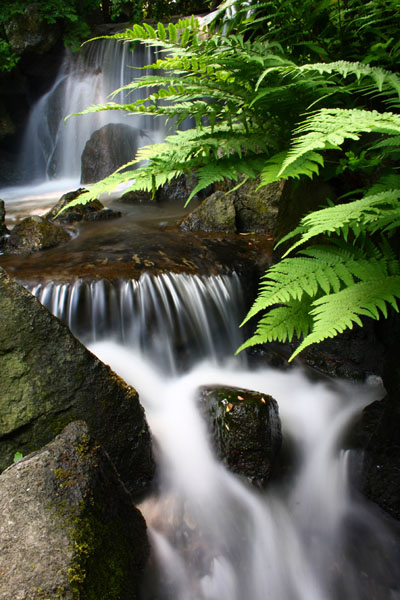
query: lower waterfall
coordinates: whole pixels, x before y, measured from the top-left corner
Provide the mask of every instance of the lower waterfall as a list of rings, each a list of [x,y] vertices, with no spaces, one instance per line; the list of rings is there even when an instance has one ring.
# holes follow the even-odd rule
[[[349,465],[362,458],[343,448],[342,441],[352,421],[365,405],[384,396],[382,386],[375,383],[361,385],[312,379],[297,367],[287,371],[248,366],[243,358],[232,356],[240,341],[238,326],[242,301],[238,277],[205,277],[167,274],[159,276],[144,275],[138,282],[53,284],[35,286],[31,291],[54,313],[65,321],[99,358],[138,390],[152,433],[159,470],[157,491],[140,506],[148,524],[152,555],[142,600],[399,600],[398,580],[399,546],[396,525],[357,493],[349,478]],[[271,482],[266,491],[255,490],[230,472],[216,459],[196,403],[196,389],[209,383],[252,389],[271,395],[278,401],[284,441],[291,446],[290,467]]]

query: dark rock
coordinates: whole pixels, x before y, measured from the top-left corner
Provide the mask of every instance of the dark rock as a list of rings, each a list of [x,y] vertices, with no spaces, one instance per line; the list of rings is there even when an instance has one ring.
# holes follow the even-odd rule
[[[242,476],[257,487],[264,487],[271,476],[274,464],[280,449],[282,441],[281,428],[277,403],[271,396],[248,390],[218,386],[205,386],[200,389],[200,402],[203,413],[210,426],[213,441],[218,456],[231,471]]]
[[[5,223],[5,204],[3,200],[0,200],[0,246],[2,245],[4,236],[9,233]]]
[[[400,379],[399,351],[400,319],[396,316],[391,316],[388,321],[382,323],[387,345],[387,351],[382,372],[384,385],[387,395],[383,400],[374,402],[365,408],[357,431],[359,441],[358,446],[363,452],[363,461],[360,477],[360,487],[367,497],[377,504],[396,519],[400,519]]]
[[[280,185],[282,185],[279,203],[279,208],[275,226],[273,231],[275,240],[278,241],[288,233],[297,227],[301,218],[310,212],[317,210],[327,205],[328,199],[335,200],[335,191],[326,183],[317,178],[312,180],[307,179],[283,181]],[[280,251],[282,254],[287,247],[282,245]]]
[[[126,125],[111,123],[94,132],[86,144],[81,157],[81,183],[94,183],[104,178],[129,161],[134,159],[137,151],[137,147],[135,129]]]
[[[145,522],[141,514],[135,507],[129,494],[119,478],[107,454],[90,437],[86,424],[80,421],[71,423],[53,441],[37,452],[30,454],[7,469],[0,477],[0,511],[2,518],[0,529],[0,600],[53,600],[83,598],[110,598],[124,600],[137,599],[143,571],[149,554]]]
[[[129,204],[140,204],[155,203],[150,192],[139,190],[136,191],[129,191],[125,193],[121,196],[120,201]]]
[[[179,228],[183,231],[199,231],[212,232],[210,231],[233,233],[237,232],[236,221],[236,213],[234,205],[234,198],[221,191],[217,191],[203,201],[204,202],[180,221]]]
[[[173,178],[156,191],[155,198],[156,202],[164,203],[177,204],[181,206],[185,205],[191,193],[197,185],[197,179],[193,176],[182,175]],[[212,187],[208,187],[208,188],[198,193],[193,199],[204,199],[214,191]]]
[[[87,190],[84,187],[63,195],[59,201],[45,216],[46,219],[66,224],[82,221],[91,221],[106,220],[120,217],[121,213],[110,209],[106,209],[102,203],[97,199],[85,204],[78,204],[66,209],[60,214],[58,214],[64,207],[77,198]]]
[[[6,137],[15,133],[16,131],[16,126],[9,114],[9,113],[4,105],[4,103],[0,102],[0,140]]]
[[[45,445],[70,422],[79,419],[85,420],[91,432],[108,453],[130,492],[139,495],[150,485],[154,470],[150,436],[143,409],[139,402],[137,392],[123,381],[95,357],[70,333],[69,329],[40,304],[37,299],[0,269],[0,311],[1,317],[0,340],[0,471],[11,464],[15,451],[21,451],[24,455]]]
[[[282,182],[275,182],[261,188],[257,189],[259,182],[258,178],[248,181],[239,188],[235,194],[236,223],[238,232],[249,232],[253,231],[260,232],[272,232],[276,224],[280,199],[281,199],[283,185]]]
[[[44,54],[57,44],[61,33],[60,27],[58,23],[49,24],[41,16],[39,3],[32,3],[27,6],[22,14],[13,17],[3,24],[7,40],[13,50],[17,55],[21,55],[26,52],[32,52],[36,54]]]
[[[44,218],[37,216],[25,218],[12,229],[9,237],[5,240],[4,249],[6,253],[13,254],[28,254],[59,245],[59,244],[70,240],[70,236],[67,231],[60,226],[50,222]]]

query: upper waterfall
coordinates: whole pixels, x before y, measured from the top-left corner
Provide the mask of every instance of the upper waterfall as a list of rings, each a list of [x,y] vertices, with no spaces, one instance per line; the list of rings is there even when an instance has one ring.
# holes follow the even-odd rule
[[[81,170],[81,156],[86,143],[94,132],[105,125],[112,123],[127,125],[137,147],[160,141],[165,137],[165,125],[148,116],[136,115],[132,116],[123,111],[108,111],[72,118],[64,122],[65,117],[84,110],[92,105],[108,102],[110,93],[127,84],[134,78],[143,74],[142,68],[154,61],[154,49],[137,46],[133,52],[131,44],[108,39],[89,42],[78,54],[66,49],[64,59],[55,82],[49,91],[41,97],[31,111],[21,150],[19,169],[25,181],[39,183],[56,179],[72,179],[79,183]],[[116,98],[117,102],[132,102],[140,97],[141,90],[128,94],[124,91]]]

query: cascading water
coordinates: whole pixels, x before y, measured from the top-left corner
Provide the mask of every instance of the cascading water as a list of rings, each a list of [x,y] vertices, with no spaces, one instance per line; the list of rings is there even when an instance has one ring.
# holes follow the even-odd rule
[[[139,46],[133,51],[130,44],[115,40],[100,40],[88,43],[78,54],[67,50],[56,80],[50,90],[40,98],[32,109],[24,136],[18,166],[19,186],[1,189],[1,196],[9,205],[34,196],[40,198],[51,193],[58,199],[60,193],[79,187],[81,175],[81,156],[86,143],[94,132],[109,124],[124,125],[123,148],[132,147],[132,160],[138,147],[162,141],[167,133],[165,123],[144,115],[129,115],[124,111],[105,111],[72,118],[64,122],[66,116],[85,110],[91,105],[104,103],[110,100],[109,95],[145,72],[139,69],[153,62],[155,58],[155,49]],[[143,96],[143,90],[136,90],[128,95],[125,91],[116,96],[115,102],[131,102]],[[121,164],[128,160],[125,156]]]
[[[400,598],[397,569],[399,564],[398,535],[389,521],[353,491],[348,479],[348,463],[352,453],[340,451],[340,442],[351,421],[364,405],[381,396],[380,386],[315,382],[297,369],[285,372],[264,368],[254,370],[231,356],[238,343],[237,332],[238,315],[234,308],[242,303],[237,277],[202,277],[177,275],[145,276],[137,282],[121,282],[116,286],[104,283],[39,286],[32,290],[43,302],[89,342],[89,348],[138,390],[156,443],[159,471],[159,489],[140,506],[148,523],[153,552],[151,568],[142,600],[396,600]],[[251,488],[229,472],[214,457],[205,425],[197,409],[196,395],[199,385],[218,384],[253,389],[273,396],[278,400],[284,438],[291,443],[295,457],[287,474],[271,484],[264,493]],[[190,369],[181,373],[182,344],[187,355],[193,352]],[[105,323],[106,315],[113,317]]]
[[[164,132],[159,123],[147,116],[136,115],[127,117],[124,111],[108,111],[71,118],[64,124],[65,117],[83,110],[94,104],[106,103],[111,92],[129,83],[140,71],[134,71],[151,63],[154,58],[154,50],[140,46],[133,52],[128,44],[112,40],[91,42],[78,54],[67,51],[58,76],[53,86],[37,103],[31,113],[23,144],[20,165],[20,172],[28,174],[29,180],[44,181],[42,180],[72,178],[79,183],[81,171],[81,155],[87,141],[94,131],[109,123],[118,123],[128,125],[137,146],[157,142],[164,137]],[[123,103],[127,101],[127,92],[121,92],[116,101]],[[140,90],[128,96],[130,103],[140,97]]]

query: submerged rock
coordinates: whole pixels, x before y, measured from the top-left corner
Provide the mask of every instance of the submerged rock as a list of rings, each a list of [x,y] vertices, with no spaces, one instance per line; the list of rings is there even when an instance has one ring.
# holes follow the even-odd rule
[[[22,286],[7,276],[4,270],[0,268],[0,311],[1,317],[0,340],[0,471],[11,464],[15,452],[20,451],[24,454],[34,451],[46,444],[70,422],[79,419],[85,420],[91,432],[108,453],[129,491],[136,495],[141,495],[151,482],[154,470],[150,435],[144,413],[135,390],[124,382],[86,349],[60,320],[52,316],[46,308]]]
[[[28,254],[56,246],[62,243],[70,240],[70,236],[66,230],[60,226],[50,222],[44,218],[37,216],[24,218],[20,223],[15,225],[10,234],[5,241],[4,246],[4,252],[11,254]]]
[[[105,208],[103,204],[97,199],[85,204],[77,204],[66,209],[60,214],[58,214],[64,207],[77,198],[87,190],[84,187],[64,194],[59,201],[45,216],[47,220],[67,224],[82,221],[92,221],[105,220],[113,218],[117,218],[121,216],[120,212]]]
[[[137,599],[142,575],[149,553],[145,521],[118,476],[107,454],[91,438],[86,424],[82,421],[71,423],[52,441],[39,451],[28,455],[0,474],[0,513],[2,517],[0,529],[0,600],[70,600],[81,598],[132,600]]]
[[[277,402],[270,396],[253,391],[216,385],[201,387],[199,394],[202,411],[210,427],[213,442],[217,454],[229,470],[243,477],[257,487],[264,487],[271,476],[274,464],[280,449],[282,441],[281,428]]]

